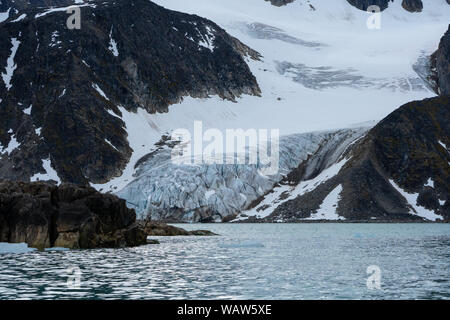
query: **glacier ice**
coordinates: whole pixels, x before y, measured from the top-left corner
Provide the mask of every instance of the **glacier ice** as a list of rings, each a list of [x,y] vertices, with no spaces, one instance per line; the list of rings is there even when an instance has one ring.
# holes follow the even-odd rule
[[[195,165],[177,164],[171,161],[171,147],[166,145],[146,156],[144,160],[140,162],[135,174],[135,179],[123,189],[116,194],[120,197],[126,199],[128,206],[134,208],[140,218],[149,217],[155,220],[166,220],[190,222],[195,222],[209,220],[219,221],[228,216],[237,214],[249,206],[256,200],[271,191],[288,173],[320,148],[336,146],[336,141],[348,140],[353,141],[367,131],[356,128],[332,131],[328,131],[282,136],[280,140],[280,168],[277,174],[267,176],[260,174],[261,164],[207,164]],[[338,159],[333,158],[334,152],[321,165],[329,166]]]

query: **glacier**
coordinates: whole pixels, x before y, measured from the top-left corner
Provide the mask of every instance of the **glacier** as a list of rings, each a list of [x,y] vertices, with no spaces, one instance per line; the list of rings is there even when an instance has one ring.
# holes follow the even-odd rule
[[[172,148],[169,143],[161,146],[139,163],[134,180],[116,194],[127,200],[128,206],[135,209],[139,218],[150,218],[154,220],[160,220],[190,222],[197,222],[206,220],[220,221],[228,217],[234,218],[238,213],[250,206],[254,201],[268,193],[292,170],[296,168],[311,155],[317,152],[320,148],[327,157],[320,166],[328,167],[334,163],[347,146],[367,132],[368,127],[290,135],[281,137],[279,144],[280,151],[279,170],[277,174],[267,176],[262,174],[260,170],[263,165],[259,162],[255,164],[204,164],[194,165],[178,164],[171,161],[171,154]]]

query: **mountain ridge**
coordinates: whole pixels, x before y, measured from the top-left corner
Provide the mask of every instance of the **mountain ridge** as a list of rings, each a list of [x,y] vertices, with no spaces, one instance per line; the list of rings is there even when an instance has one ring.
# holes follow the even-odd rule
[[[120,175],[128,162],[133,151],[127,140],[127,129],[121,117],[126,113],[135,113],[140,107],[150,113],[167,112],[169,106],[188,96],[205,98],[213,94],[230,101],[243,94],[260,95],[260,88],[244,59],[260,59],[259,54],[229,35],[215,23],[201,17],[168,10],[146,0],[128,0],[117,2],[89,1],[81,9],[83,27],[79,30],[66,29],[67,12],[33,7],[20,11],[25,17],[15,23],[11,17],[0,24],[0,64],[7,72],[0,86],[0,141],[2,153],[0,160],[0,176],[5,179],[24,180],[57,171],[58,180],[84,184],[88,182],[101,183]],[[51,162],[45,169],[44,161]],[[142,17],[135,21],[136,14]],[[64,3],[62,1],[44,3]]]

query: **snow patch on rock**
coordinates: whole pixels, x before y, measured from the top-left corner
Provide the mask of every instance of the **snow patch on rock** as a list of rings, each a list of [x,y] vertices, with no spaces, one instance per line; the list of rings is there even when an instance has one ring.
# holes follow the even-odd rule
[[[38,173],[32,176],[30,179],[31,182],[40,181],[47,181],[51,180],[56,181],[58,185],[61,184],[61,180],[58,175],[56,171],[53,168],[51,164],[51,160],[49,159],[44,159],[46,160],[42,160],[43,167],[46,172],[45,174]]]
[[[117,47],[117,43],[113,38],[112,36],[113,28],[112,26],[111,29],[109,36],[110,40],[108,49],[109,49],[114,56],[117,57],[119,56],[119,52]]]
[[[338,185],[335,189],[330,192],[324,200],[317,212],[311,215],[312,216],[304,220],[345,220],[345,218],[337,214],[337,209],[338,203],[341,198],[340,195],[343,189],[342,185]]]
[[[17,40],[17,38],[12,38],[11,41],[12,46],[11,50],[11,54],[7,60],[6,72],[2,74],[2,78],[8,91],[12,88],[11,82],[12,78],[15,70],[16,70],[17,66],[14,61],[14,59],[20,44],[20,41]]]
[[[390,178],[390,182],[393,187],[405,198],[411,209],[409,214],[416,215],[430,221],[443,220],[443,217],[439,215],[435,214],[436,213],[431,210],[427,209],[417,204],[417,200],[419,195],[418,193],[409,193],[405,191],[392,180]]]

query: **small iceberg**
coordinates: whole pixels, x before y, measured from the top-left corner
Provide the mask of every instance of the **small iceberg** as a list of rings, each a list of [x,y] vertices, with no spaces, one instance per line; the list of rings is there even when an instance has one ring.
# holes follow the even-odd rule
[[[56,251],[70,251],[70,249],[69,248],[57,247],[54,247],[50,248],[46,248],[45,251],[51,251],[49,252]]]
[[[10,243],[0,242],[0,254],[21,253],[26,253],[38,250],[33,248],[29,248],[27,244],[25,243]]]
[[[224,248],[261,248],[265,246],[261,242],[247,241],[242,241],[244,242],[233,243],[229,243],[219,244],[219,247]]]

